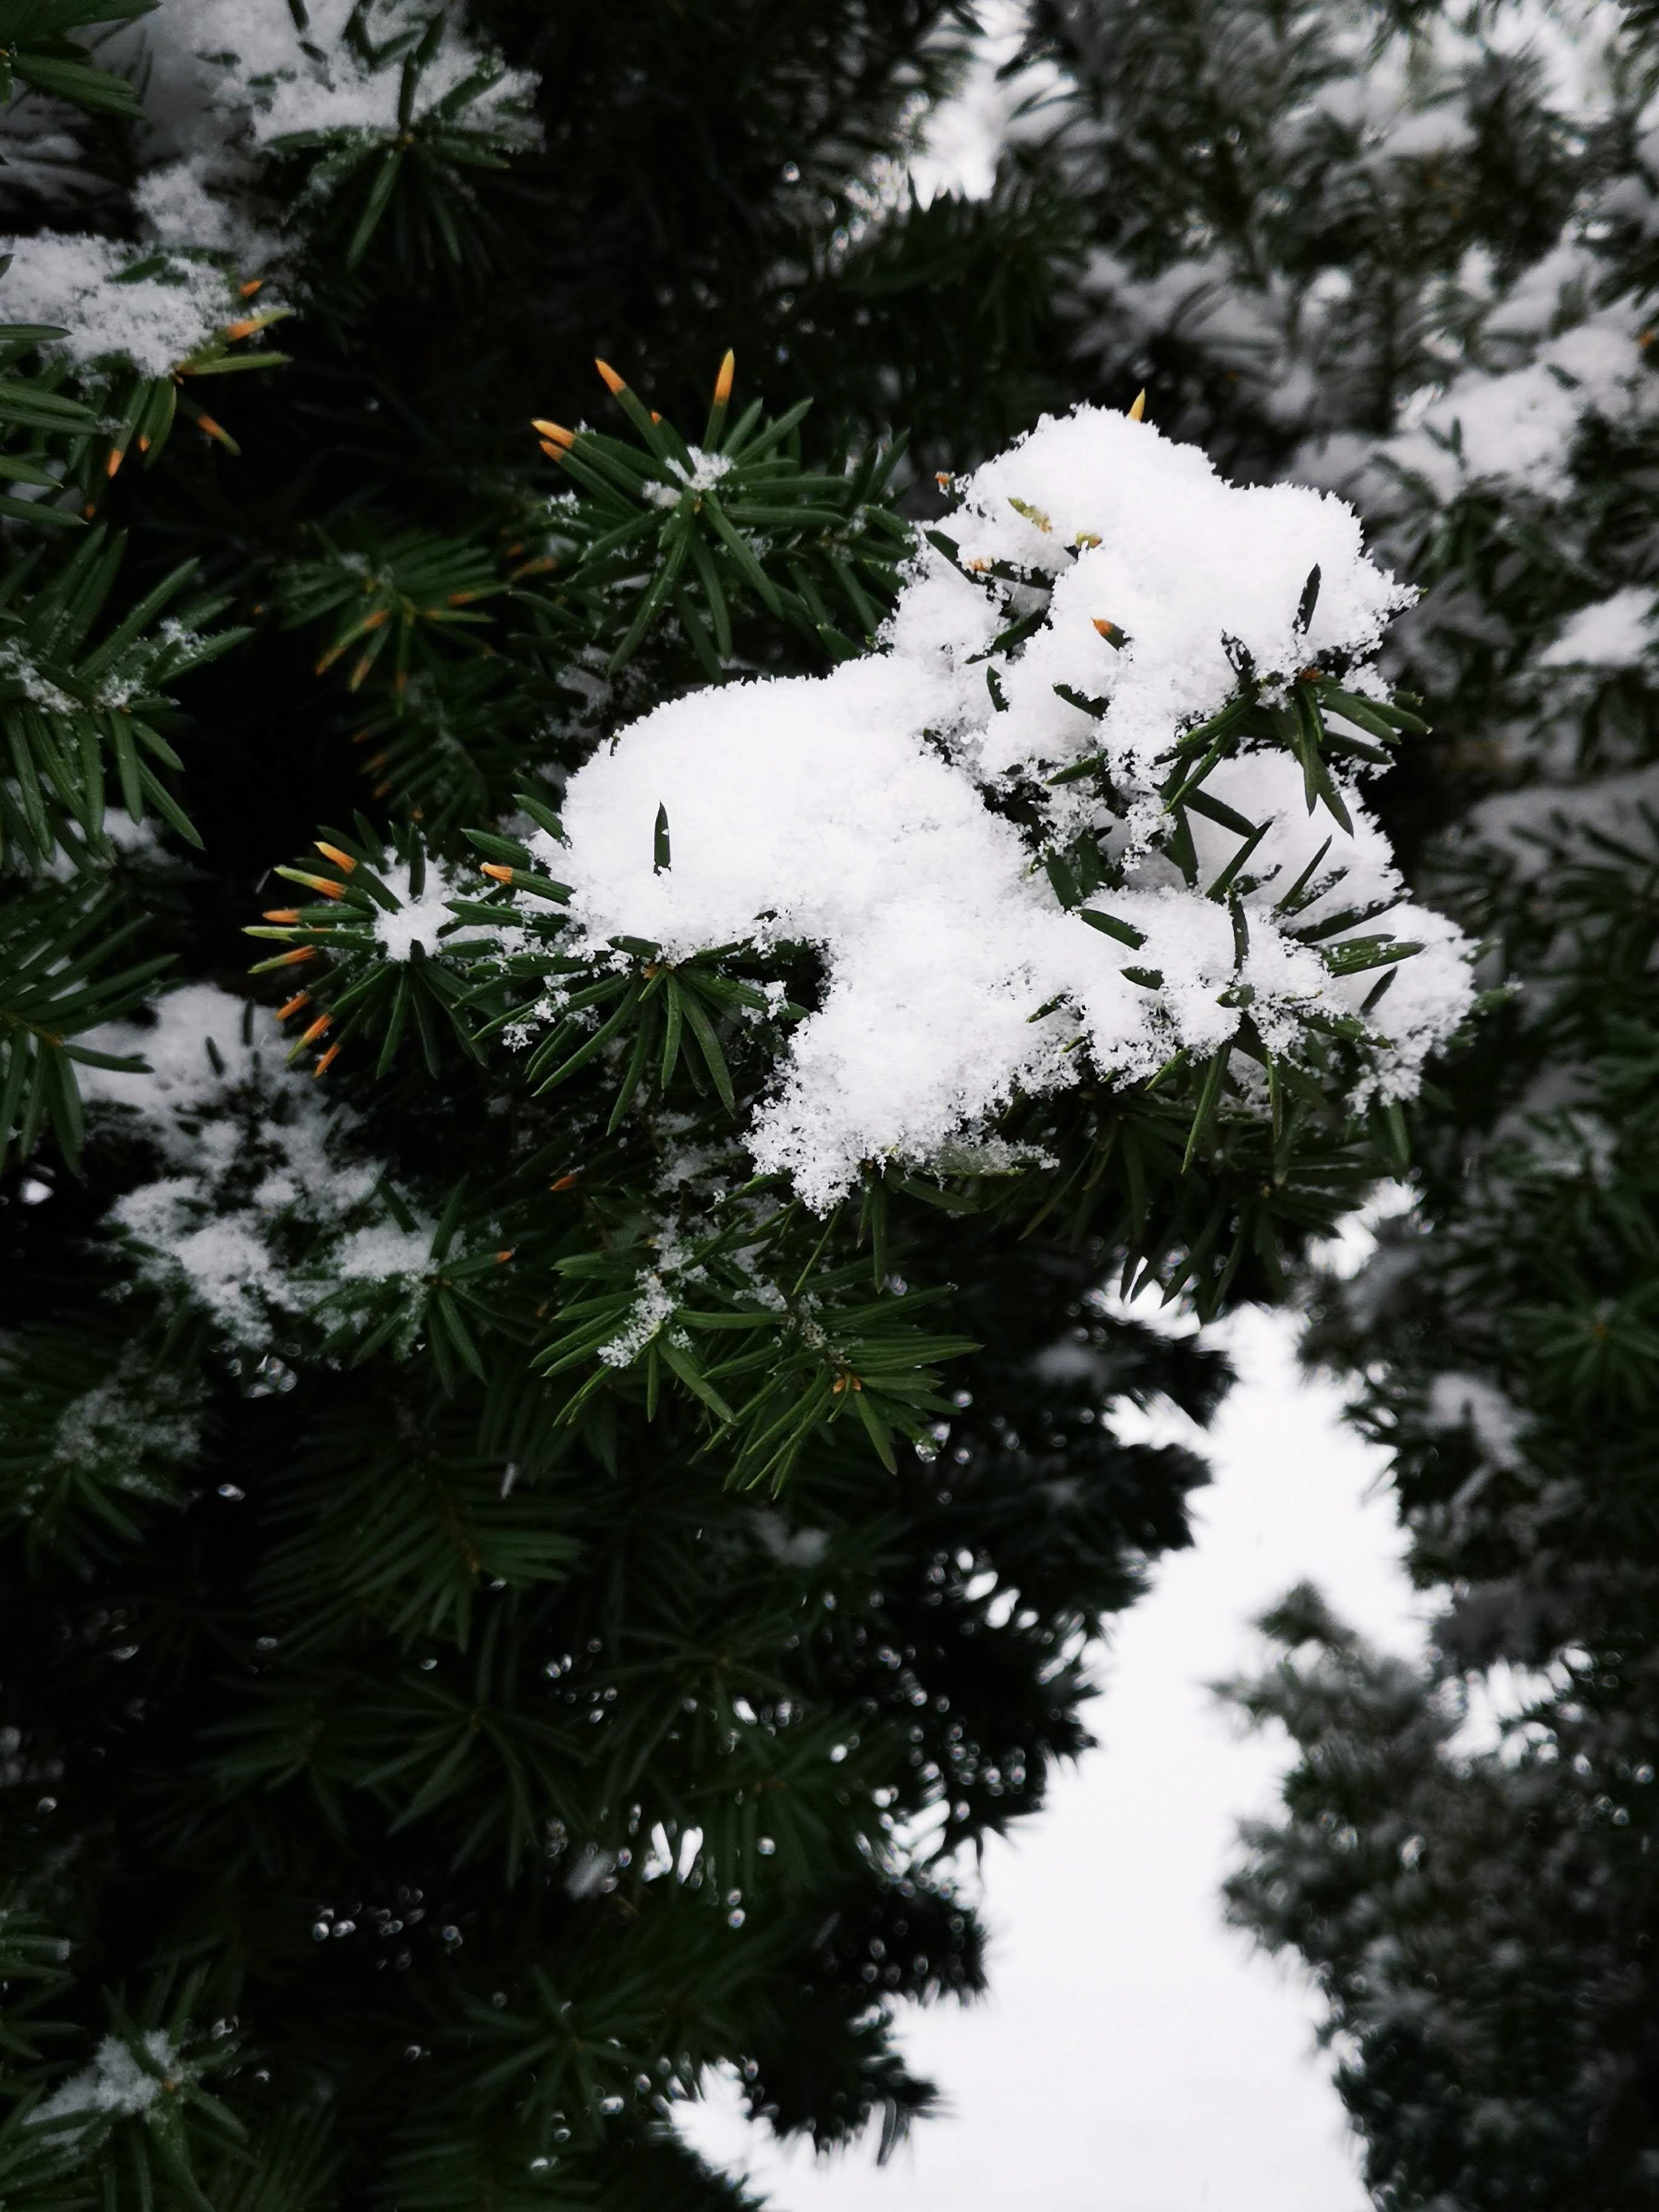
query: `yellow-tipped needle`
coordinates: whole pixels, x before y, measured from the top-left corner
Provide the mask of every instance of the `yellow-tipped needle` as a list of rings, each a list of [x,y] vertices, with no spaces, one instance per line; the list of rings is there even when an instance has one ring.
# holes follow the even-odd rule
[[[1144,387],[1138,394],[1127,412],[1129,420],[1139,422],[1144,419],[1146,398],[1146,392]]]
[[[627,388],[626,382],[607,362],[596,357],[594,366],[613,397],[618,395]]]
[[[722,360],[716,379],[714,393],[714,404],[723,408],[729,401],[733,385],[735,368],[735,355],[733,349],[728,349]]]

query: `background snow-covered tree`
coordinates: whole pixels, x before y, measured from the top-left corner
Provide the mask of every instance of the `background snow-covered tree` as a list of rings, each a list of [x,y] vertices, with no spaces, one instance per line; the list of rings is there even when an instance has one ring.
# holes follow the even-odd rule
[[[1498,1751],[1459,1740],[1467,1717],[1461,1683],[1367,1651],[1310,1590],[1297,1590],[1263,1622],[1284,1654],[1267,1672],[1233,1691],[1252,1718],[1285,1726],[1297,1748],[1281,1817],[1246,1826],[1247,1858],[1227,1887],[1232,1915],[1272,1948],[1301,1954],[1327,2001],[1340,2089],[1364,2132],[1365,2179],[1377,2204],[1504,2207],[1531,2202],[1598,2208],[1653,2203],[1651,2090],[1656,2063],[1650,1960],[1641,1941],[1644,1830],[1630,1815],[1643,1784],[1633,1760],[1609,1792],[1607,1732],[1601,1717],[1555,1703],[1546,1721]]]
[[[951,1883],[949,1854],[1037,1805],[1054,1761],[1080,1748],[1085,1644],[1184,1529],[1193,1456],[1116,1441],[1109,1406],[1164,1395],[1202,1418],[1224,1378],[1215,1356],[1113,1316],[1108,1280],[1158,1282],[1210,1310],[1277,1283],[1282,1250],[1332,1224],[1401,1141],[1403,1108],[1470,999],[1458,932],[1407,902],[1361,787],[1419,727],[1375,672],[1382,630],[1404,602],[1342,505],[1311,491],[1237,489],[1118,400],[1010,444],[1054,378],[996,379],[1048,326],[1052,206],[907,208],[891,167],[961,62],[966,23],[927,6],[590,11],[171,1],[146,14],[12,9],[6,415],[0,1094],[6,1124],[3,1528],[0,2185],[9,2204],[708,2204],[738,2201],[662,2124],[720,2060],[778,2129],[838,2142],[878,2114],[888,2142],[932,2100],[895,2041],[899,2002],[979,1987],[981,1931]],[[957,316],[958,381],[940,391],[890,343],[921,297]],[[774,416],[722,356],[731,339],[779,386]],[[930,449],[919,475],[890,432],[913,399]],[[975,269],[1024,270],[988,304]]]
[[[1383,665],[1424,696],[1435,729],[1380,785],[1376,800],[1417,889],[1486,944],[1481,981],[1506,994],[1471,1048],[1446,1058],[1413,1130],[1413,1206],[1382,1226],[1376,1255],[1352,1281],[1317,1287],[1310,1352],[1354,1376],[1360,1424],[1389,1449],[1415,1576],[1437,1599],[1432,1665],[1415,1683],[1298,1605],[1274,1625],[1299,1655],[1241,1694],[1304,1747],[1280,1827],[1257,1831],[1232,1905],[1269,1942],[1297,1948],[1322,1978],[1379,2203],[1645,2203],[1655,2188],[1651,1832],[1656,1759],[1653,1222],[1654,537],[1655,22],[1644,9],[1079,6],[1037,6],[1029,58],[1056,127],[1018,126],[998,191],[1086,198],[1092,252],[1053,302],[1079,380],[1148,380],[1153,413],[1255,479],[1322,482],[1352,497],[1391,566],[1424,594],[1394,630]],[[1464,1676],[1491,1671],[1506,1727],[1501,1756],[1449,1743]]]

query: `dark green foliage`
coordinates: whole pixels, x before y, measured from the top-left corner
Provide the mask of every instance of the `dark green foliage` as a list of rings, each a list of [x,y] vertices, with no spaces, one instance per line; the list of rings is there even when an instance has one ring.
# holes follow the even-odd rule
[[[13,332],[5,465],[35,490],[6,559],[9,865],[0,983],[21,1152],[3,1188],[0,1632],[0,2195],[9,2207],[324,2212],[334,2207],[742,2207],[665,2124],[711,2066],[735,2063],[757,2112],[831,2146],[878,2119],[884,2148],[934,2100],[899,2051],[900,2008],[983,1987],[982,1930],[952,1883],[951,1856],[1038,1807],[1055,1763],[1084,1749],[1085,1645],[1185,1531],[1193,1455],[1116,1440],[1102,1405],[1169,1397],[1203,1420],[1225,1379],[1218,1357],[1113,1316],[1097,1286],[1127,1267],[1236,1297],[1364,1179],[1364,1152],[1319,1096],[1291,1105],[1297,1148],[1228,1112],[1220,1073],[1173,1068],[1158,1097],[1080,1100],[1062,1129],[1063,1188],[977,1171],[871,1182],[826,1224],[774,1188],[744,1200],[740,1236],[700,1195],[706,1280],[632,1366],[593,1358],[635,1304],[665,1224],[650,1182],[672,1128],[719,1143],[817,975],[804,955],[759,1028],[741,957],[593,981],[611,1036],[515,1061],[500,1038],[523,983],[453,949],[498,921],[568,772],[627,717],[686,688],[767,670],[817,670],[868,644],[912,528],[878,356],[949,260],[964,332],[988,362],[1036,341],[1058,218],[1032,196],[1000,301],[981,297],[1003,216],[940,207],[860,237],[857,179],[955,68],[951,10],[491,11],[508,60],[540,71],[541,154],[511,119],[473,132],[489,88],[427,96],[441,59],[424,28],[375,57],[404,93],[396,135],[271,147],[247,179],[264,220],[295,205],[282,362],[251,308],[167,379],[66,369],[45,331]],[[1053,385],[1035,368],[992,396],[965,352],[951,401],[921,373],[905,389],[942,464],[1016,428]],[[270,1042],[283,982],[246,979],[248,927],[309,986],[294,1075]],[[772,366],[769,416],[746,380],[703,429],[708,380],[730,342]],[[728,450],[730,473],[671,498],[678,419]],[[386,959],[373,923],[454,898],[405,962]],[[191,385],[237,365],[232,429],[199,422]],[[592,384],[596,347],[671,405]],[[397,1267],[352,1270],[351,1239],[395,1248]],[[178,992],[125,1020],[165,961]],[[590,404],[600,428],[530,428]]]
[[[1272,1670],[1232,1692],[1255,1722],[1283,1724],[1299,1753],[1285,1788],[1284,1816],[1246,1826],[1247,1863],[1227,1885],[1231,1915],[1273,1950],[1294,1950],[1313,1972],[1329,2008],[1328,2035],[1340,2053],[1337,2083],[1364,2138],[1364,2179],[1379,2208],[1452,2204],[1477,2212],[1534,2203],[1600,2212],[1659,2203],[1652,2142],[1652,2101],[1659,2057],[1651,2012],[1651,1932],[1635,1923],[1652,1888],[1653,1766],[1630,1749],[1611,1761],[1595,1676],[1579,1672],[1547,1719],[1513,1729],[1502,1753],[1460,1751],[1454,1741],[1464,1714],[1454,1685],[1427,1681],[1418,1667],[1370,1652],[1304,1589],[1261,1623],[1284,1651]]]
[[[15,898],[0,913],[0,1165],[15,1137],[17,1152],[26,1158],[48,1127],[68,1163],[77,1163],[84,1127],[74,1065],[137,1067],[143,1064],[72,1042],[75,1036],[141,1003],[144,986],[168,964],[164,957],[115,968],[114,956],[137,934],[140,923],[119,921],[118,902],[107,892],[86,893],[78,884],[40,889]]]
[[[142,16],[155,4],[155,0],[12,0],[6,11],[3,53],[0,55],[0,100],[11,98],[15,78],[33,90],[62,98],[85,110],[136,118],[143,112],[131,86],[123,76],[91,64],[88,50],[71,33]]]
[[[745,2201],[665,2124],[720,2063],[738,2066],[753,2110],[821,2145],[878,2122],[884,2148],[934,2102],[896,2032],[902,2000],[972,1996],[984,1940],[951,1857],[1042,1802],[1054,1763],[1085,1748],[1085,1644],[1185,1539],[1190,1454],[1117,1442],[1111,1401],[1170,1399],[1202,1421],[1220,1391],[1219,1359],[1121,1319],[1102,1285],[1159,1285],[1209,1311],[1283,1285],[1281,1253],[1328,1229],[1401,1149],[1398,1113],[1344,1115],[1355,1039],[1310,1025],[1292,1055],[1246,1029],[1239,1051],[1272,1066],[1270,1121],[1239,1110],[1249,1070],[1225,1050],[1152,1085],[1014,1104],[999,1134],[1055,1164],[942,1159],[932,1176],[880,1172],[826,1218],[778,1184],[744,1185],[732,1114],[773,1081],[788,1025],[823,988],[802,947],[723,949],[676,966],[626,940],[580,964],[561,950],[562,886],[546,871],[563,780],[634,715],[686,690],[757,674],[817,672],[868,648],[917,526],[949,535],[931,477],[1081,393],[1127,403],[1151,359],[1154,415],[1210,432],[1223,459],[1286,442],[1260,386],[1198,349],[1097,343],[1102,304],[1079,282],[1091,243],[1151,268],[1207,228],[1266,259],[1290,250],[1149,114],[1237,55],[1209,18],[1113,10],[1140,78],[1119,69],[1107,15],[1083,108],[1141,98],[1115,186],[1091,149],[1085,114],[1057,107],[987,200],[920,206],[890,190],[916,116],[957,74],[969,27],[951,5],[647,6],[574,11],[500,2],[474,9],[537,89],[499,102],[498,62],[444,76],[449,52],[428,18],[359,9],[344,45],[394,92],[395,121],[237,151],[237,198],[283,230],[276,307],[228,307],[174,376],[70,375],[46,332],[13,331],[0,398],[19,501],[1,607],[35,658],[0,683],[26,1167],[0,1199],[7,1437],[0,1455],[0,2194],[18,2209],[708,2206]],[[1209,771],[1230,750],[1287,746],[1302,761],[1309,809],[1342,807],[1333,757],[1384,751],[1413,719],[1345,693],[1341,665],[1316,665],[1284,698],[1241,663],[1235,703],[1172,759],[1160,832],[1173,872],[1196,884],[1189,814],[1238,841],[1201,886],[1247,950],[1237,897],[1261,825],[1217,811]],[[87,149],[88,221],[130,237],[140,141],[106,119],[74,123]],[[1042,854],[1057,896],[1132,954],[1107,848],[1091,838]],[[78,1175],[73,1022],[106,1028],[106,1061],[151,1055],[139,1109],[102,1061]],[[1352,385],[1367,425],[1422,369],[1378,366],[1369,325]],[[557,978],[576,1018],[515,1054],[509,1033]],[[1012,646],[1036,617],[1027,574],[986,574]],[[115,1020],[146,979],[131,963],[171,959],[158,1018]],[[235,371],[228,428],[202,416],[195,380]],[[228,301],[265,275],[262,246],[224,252]],[[1379,928],[1348,963],[1375,963],[1377,989],[1405,951]],[[1520,215],[1491,195],[1483,221],[1524,260]],[[27,964],[38,924],[85,974]],[[670,1299],[675,1325],[629,1333],[644,1291]],[[91,2120],[41,2119],[105,2082]],[[702,483],[690,447],[720,448],[728,472]],[[653,853],[672,867],[674,824],[659,816]]]

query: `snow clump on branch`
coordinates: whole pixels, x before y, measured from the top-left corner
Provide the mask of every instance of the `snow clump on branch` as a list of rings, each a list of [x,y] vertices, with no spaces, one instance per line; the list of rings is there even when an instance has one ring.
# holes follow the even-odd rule
[[[80,1085],[95,1130],[128,1135],[155,1155],[162,1172],[139,1182],[113,1205],[109,1218],[125,1236],[139,1275],[164,1295],[183,1292],[239,1345],[263,1352],[295,1316],[313,1311],[326,1296],[372,1294],[378,1285],[418,1285],[428,1266],[433,1223],[422,1218],[395,1218],[385,1195],[385,1168],[364,1152],[355,1117],[320,1097],[313,1081],[276,1067],[263,1018],[251,1004],[205,982],[176,987],[156,1000],[148,1024],[118,1019],[88,1031],[82,1042],[113,1060],[141,1060],[141,1066],[82,1066]]]
[[[542,132],[532,110],[538,81],[532,73],[508,69],[497,52],[471,36],[453,5],[434,11],[422,0],[315,0],[297,14],[279,0],[195,0],[144,17],[129,36],[146,76],[147,153],[152,167],[137,195],[152,231],[165,243],[204,242],[261,262],[282,258],[282,243],[267,222],[303,228],[304,192],[296,205],[261,205],[265,158],[305,149],[325,151],[313,188],[327,180],[332,163],[383,143],[389,149],[430,126],[487,149],[492,158],[538,145]],[[418,52],[422,58],[406,118],[403,110],[404,65]]]
[[[404,126],[399,107],[403,60],[439,13],[445,19],[437,45],[419,80],[416,118],[472,84],[482,88],[459,114],[463,124],[532,146],[540,134],[528,112],[538,80],[529,72],[512,70],[462,27],[461,10],[452,5],[434,9],[421,0],[310,0],[301,18],[282,0],[193,0],[143,19],[140,27],[144,53],[154,69],[146,95],[147,112],[159,135],[177,137],[184,152],[196,151],[215,126],[228,140],[264,149],[293,135],[395,132]]]
[[[125,362],[148,378],[163,378],[223,329],[238,306],[235,290],[220,268],[179,254],[155,257],[128,245],[93,235],[46,233],[31,237],[0,239],[0,252],[11,262],[0,280],[0,317],[9,323],[44,326],[63,333],[43,342],[42,351],[81,369],[95,363]]]
[[[1328,761],[1339,809],[1305,799],[1303,769],[1283,744],[1253,738],[1206,775],[1200,796],[1262,833],[1235,881],[1215,890],[1243,840],[1231,822],[1184,809],[1193,850],[1180,848],[1165,803],[1176,741],[1249,689],[1270,710],[1314,667],[1338,679],[1355,702],[1386,697],[1372,664],[1388,621],[1413,595],[1365,556],[1357,516],[1337,497],[1299,487],[1236,488],[1198,451],[1127,417],[1085,408],[1039,428],[960,485],[953,549],[924,544],[877,651],[819,677],[751,679],[672,701],[624,729],[571,780],[560,844],[540,832],[542,860],[569,887],[572,923],[599,958],[617,936],[652,940],[672,960],[732,944],[813,945],[825,962],[825,986],[747,1135],[757,1167],[787,1173],[814,1206],[831,1205],[872,1159],[928,1165],[1016,1102],[1095,1079],[1115,1088],[1147,1079],[1178,1050],[1206,1057],[1238,1040],[1247,1018],[1268,1052],[1304,1058],[1312,1021],[1360,1020],[1352,1103],[1403,1098],[1470,1006],[1468,945],[1448,921],[1407,904],[1384,836],[1362,808],[1346,756]],[[1115,933],[1061,902],[1042,864],[1080,838],[1093,840],[1104,884],[1085,902]],[[1386,932],[1414,945],[1378,1004],[1379,970],[1340,974],[1341,950],[1386,915]],[[1265,1080],[1255,1059],[1233,1060],[1244,1104],[1265,1108]],[[672,864],[659,867],[658,809],[670,824]],[[1300,904],[1277,908],[1301,878]]]

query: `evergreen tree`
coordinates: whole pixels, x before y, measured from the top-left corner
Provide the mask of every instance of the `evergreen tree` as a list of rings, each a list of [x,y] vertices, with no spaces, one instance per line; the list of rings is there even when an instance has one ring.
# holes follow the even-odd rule
[[[1018,159],[1092,195],[1095,252],[1055,318],[1073,329],[1084,373],[1146,371],[1155,413],[1258,477],[1327,483],[1356,501],[1383,556],[1424,595],[1395,631],[1389,672],[1422,695],[1434,730],[1380,785],[1377,801],[1420,890],[1485,944],[1481,980],[1498,995],[1474,1042],[1444,1060],[1413,1129],[1413,1206],[1382,1226],[1376,1256],[1352,1281],[1317,1284],[1309,1352],[1353,1378],[1359,1425],[1389,1450],[1414,1577],[1437,1599],[1432,1654],[1420,1674],[1365,1651],[1304,1593],[1269,1622],[1286,1656],[1238,1695],[1251,1713],[1285,1723],[1300,1750],[1280,1822],[1255,1827],[1231,1905],[1270,1945],[1297,1949],[1319,1978],[1377,2203],[1404,2207],[1647,2204],[1659,2185],[1653,2015],[1656,1621],[1654,1224],[1651,1164],[1655,846],[1654,452],[1655,23],[1648,9],[1052,6],[1037,9],[1040,47],[1070,74],[1063,126]],[[1455,1741],[1467,1685],[1492,1673],[1502,1752]]]
[[[1276,1665],[1232,1691],[1250,1717],[1285,1726],[1297,1750],[1279,1816],[1245,1826],[1246,1860],[1227,1886],[1231,1915],[1273,1950],[1299,1954],[1328,2006],[1325,2038],[1338,2053],[1337,2085],[1364,2137],[1365,2180],[1380,2207],[1647,2206],[1656,2200],[1652,2088],[1659,2065],[1652,2011],[1650,1829],[1645,1816],[1647,1714],[1601,1693],[1543,1698],[1501,1752],[1460,1742],[1468,1703],[1454,1666],[1431,1671],[1370,1651],[1306,1589],[1295,1592],[1261,1624],[1283,1648]]]
[[[931,2100],[896,2045],[897,2003],[981,1986],[981,1930],[950,1877],[953,1855],[1038,1805],[1053,1763],[1081,1749],[1085,1644],[1184,1529],[1193,1456],[1117,1441],[1103,1408],[1164,1395],[1203,1419],[1224,1378],[1217,1357],[1117,1316],[1101,1286],[1153,1283],[1210,1312],[1278,1284],[1281,1250],[1332,1224],[1400,1143],[1419,1066],[1468,1011],[1462,939],[1430,910],[1409,914],[1358,781],[1420,726],[1373,671],[1395,593],[1343,510],[1302,493],[1240,493],[1131,414],[1085,411],[968,475],[1036,409],[1066,185],[1014,179],[985,207],[905,205],[886,167],[960,62],[964,23],[944,7],[653,8],[608,18],[294,0],[171,0],[153,12],[13,0],[0,30],[11,69],[3,590],[0,1092],[7,1138],[0,2005],[6,2203],[262,2208],[738,2203],[665,2124],[719,2063],[778,2130],[894,2137]],[[955,319],[957,344],[891,356],[923,298]],[[729,340],[776,373],[777,413],[734,383]],[[890,434],[901,403],[921,417],[927,472]]]

